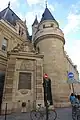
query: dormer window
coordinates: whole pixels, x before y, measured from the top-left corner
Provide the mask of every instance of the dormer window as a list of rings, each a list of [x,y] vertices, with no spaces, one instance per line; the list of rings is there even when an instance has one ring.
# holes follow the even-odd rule
[[[53,24],[51,24],[51,27],[53,27]]]
[[[5,51],[7,50],[7,43],[8,41],[5,37],[2,42],[2,50]]]
[[[21,27],[19,27],[19,35],[21,35]]]
[[[12,12],[12,17],[14,15]]]
[[[43,25],[43,28],[45,28],[45,25]]]
[[[22,28],[20,26],[19,29],[19,35],[22,36],[23,36],[24,32]]]
[[[21,31],[21,37],[24,33],[23,28]]]

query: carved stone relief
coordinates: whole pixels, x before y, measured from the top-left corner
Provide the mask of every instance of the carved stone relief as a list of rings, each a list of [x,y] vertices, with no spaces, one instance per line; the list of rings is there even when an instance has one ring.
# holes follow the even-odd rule
[[[28,41],[26,41],[21,44],[17,44],[17,46],[11,51],[14,52],[35,52],[34,46]]]
[[[23,60],[22,64],[21,62],[20,70],[25,70],[23,71],[30,70],[34,70],[34,62],[30,60]]]
[[[20,93],[24,95],[25,94],[29,94],[30,92],[30,90],[22,89],[18,91],[20,92]]]

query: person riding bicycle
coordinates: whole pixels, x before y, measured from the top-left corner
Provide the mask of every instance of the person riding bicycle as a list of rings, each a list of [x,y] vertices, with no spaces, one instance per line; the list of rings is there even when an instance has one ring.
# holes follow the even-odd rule
[[[73,93],[71,93],[70,98],[71,105],[72,104],[74,104],[76,100],[75,94]]]
[[[72,116],[73,120],[76,120],[77,113],[77,109],[79,104],[78,96],[73,93],[72,92],[70,96],[70,100],[72,107]]]

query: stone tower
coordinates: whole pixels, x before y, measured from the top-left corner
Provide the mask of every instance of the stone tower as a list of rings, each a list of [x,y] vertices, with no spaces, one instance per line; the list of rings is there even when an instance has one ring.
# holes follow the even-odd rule
[[[47,7],[46,7],[41,19],[40,24],[39,22],[37,30],[36,32],[34,37],[33,35],[33,40],[36,47],[37,49],[37,46],[40,50],[40,53],[44,55],[43,65],[44,67],[44,73],[47,73],[51,79],[52,83],[51,81],[52,88],[53,102],[56,106],[60,107],[61,106],[65,106],[69,105],[68,100],[70,98],[68,98],[70,91],[69,86],[66,81],[67,77],[67,72],[65,60],[64,53],[64,46],[65,42],[64,35],[62,31],[59,27],[59,25],[57,21],[56,21]]]

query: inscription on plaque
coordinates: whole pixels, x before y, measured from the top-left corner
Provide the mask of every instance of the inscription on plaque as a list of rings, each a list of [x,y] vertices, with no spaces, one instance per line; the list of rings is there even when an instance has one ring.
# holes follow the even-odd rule
[[[21,89],[31,89],[31,75],[33,74],[25,72],[20,72],[19,75],[19,82],[18,87],[19,91]]]

